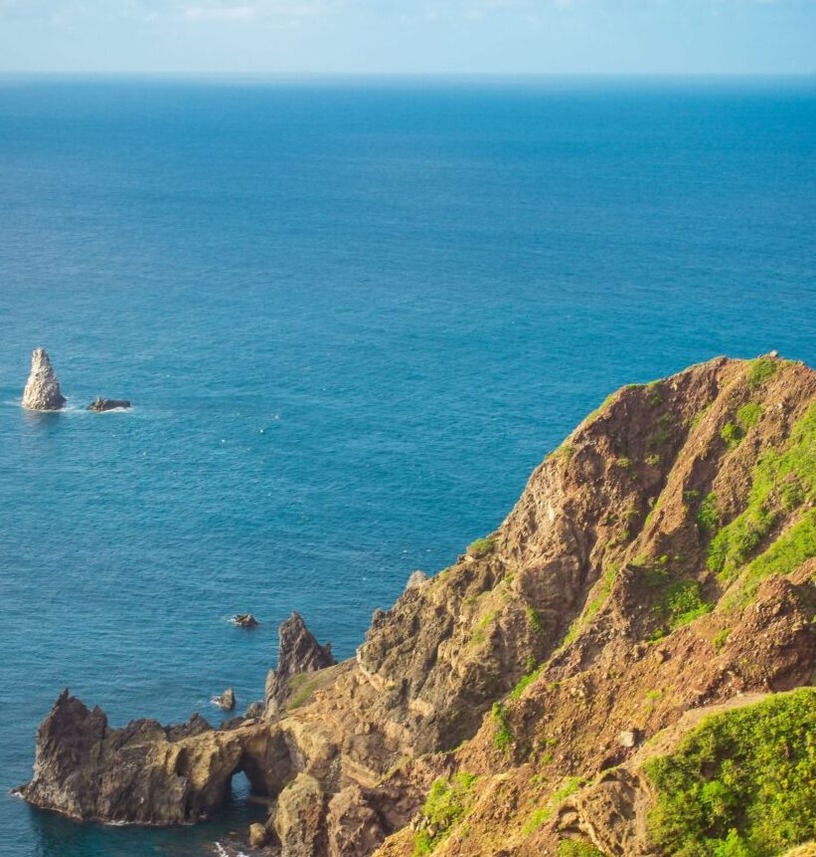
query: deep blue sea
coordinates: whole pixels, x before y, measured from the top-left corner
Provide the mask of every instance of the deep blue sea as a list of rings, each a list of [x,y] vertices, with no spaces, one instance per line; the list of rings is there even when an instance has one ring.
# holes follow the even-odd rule
[[[247,823],[241,784],[231,814],[210,826],[163,832],[81,826],[32,810],[6,792],[30,776],[36,727],[63,687],[104,708],[116,726],[138,715],[178,722],[197,709],[218,722],[208,698],[232,684],[242,707],[261,696],[266,671],[277,659],[277,624],[296,608],[341,658],[353,655],[375,608],[390,606],[414,568],[435,572],[504,519],[537,462],[615,387],[661,376],[717,355],[752,356],[772,350],[816,365],[816,85],[815,81],[371,80],[110,80],[3,78],[0,89],[0,854],[18,857],[181,857],[204,854],[216,838]],[[69,403],[60,414],[33,414],[18,407],[32,348],[48,349]],[[97,395],[132,399],[133,411],[93,415],[82,410]],[[226,621],[237,611],[252,611],[264,624],[255,632],[241,632]]]

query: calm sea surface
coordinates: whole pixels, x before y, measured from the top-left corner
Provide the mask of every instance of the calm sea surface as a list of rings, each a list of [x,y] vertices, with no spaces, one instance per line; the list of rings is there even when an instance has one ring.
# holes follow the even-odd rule
[[[585,414],[620,384],[649,380],[719,354],[750,357],[771,350],[816,365],[816,83],[659,83],[531,81],[375,82],[101,81],[0,79],[0,606],[0,853],[22,857],[179,857],[205,853],[209,843],[248,821],[239,785],[232,813],[214,825],[174,832],[86,827],[30,810],[5,792],[30,777],[36,726],[63,687],[106,709],[115,726],[141,715],[180,721],[196,709],[217,720],[208,698],[232,684],[242,707],[261,696],[265,672],[276,660],[276,625],[296,608],[341,658],[354,654],[374,609],[390,605],[415,567],[434,573],[504,518],[534,467]],[[48,348],[70,406],[57,416],[26,413],[18,405],[34,346]],[[97,395],[133,399],[130,413],[88,414],[82,409]],[[256,633],[240,632],[226,621],[236,611],[253,611],[264,623]]]

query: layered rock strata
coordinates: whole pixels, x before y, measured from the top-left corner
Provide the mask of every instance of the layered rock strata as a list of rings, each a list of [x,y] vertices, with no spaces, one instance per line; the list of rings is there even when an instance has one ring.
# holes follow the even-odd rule
[[[66,400],[61,393],[59,383],[47,352],[41,348],[36,348],[32,354],[31,369],[22,397],[22,406],[28,409],[44,411],[58,410],[62,408]]]

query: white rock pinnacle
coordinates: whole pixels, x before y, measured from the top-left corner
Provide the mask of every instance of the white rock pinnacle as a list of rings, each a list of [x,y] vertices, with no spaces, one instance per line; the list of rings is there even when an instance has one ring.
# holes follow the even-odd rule
[[[46,351],[41,348],[36,348],[32,355],[31,371],[23,393],[22,406],[34,410],[56,410],[61,409],[66,400],[61,394],[58,380]]]

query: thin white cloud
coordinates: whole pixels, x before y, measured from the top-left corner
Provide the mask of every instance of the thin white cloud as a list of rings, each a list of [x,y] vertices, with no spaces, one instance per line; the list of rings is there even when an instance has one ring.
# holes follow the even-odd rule
[[[256,6],[220,6],[206,7],[196,6],[187,8],[183,12],[183,18],[188,21],[197,22],[210,22],[214,21],[235,22],[244,22],[253,20],[256,16]]]
[[[187,22],[246,22],[265,20],[287,24],[297,23],[305,19],[320,17],[326,15],[329,5],[325,0],[254,0],[248,3],[201,2],[192,6],[185,6],[182,10],[182,16]]]

